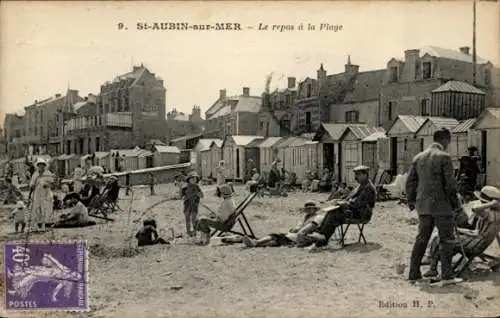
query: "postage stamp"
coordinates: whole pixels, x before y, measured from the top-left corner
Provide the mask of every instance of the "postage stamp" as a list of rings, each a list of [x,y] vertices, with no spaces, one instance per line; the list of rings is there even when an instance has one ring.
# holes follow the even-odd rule
[[[72,243],[48,243],[44,244],[30,243],[6,243],[4,248],[5,300],[6,310],[31,310],[88,311],[88,294],[87,277],[88,259],[84,240]]]

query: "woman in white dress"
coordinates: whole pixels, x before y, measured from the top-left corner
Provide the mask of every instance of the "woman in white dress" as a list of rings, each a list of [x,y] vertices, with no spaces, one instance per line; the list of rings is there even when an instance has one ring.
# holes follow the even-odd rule
[[[36,163],[37,170],[33,175],[30,184],[33,194],[31,205],[31,213],[29,223],[30,230],[32,230],[34,223],[38,225],[39,230],[45,231],[45,225],[47,222],[47,216],[52,215],[53,205],[53,194],[51,188],[51,186],[54,180],[53,175],[48,169],[48,165],[46,161],[41,158],[39,158]]]

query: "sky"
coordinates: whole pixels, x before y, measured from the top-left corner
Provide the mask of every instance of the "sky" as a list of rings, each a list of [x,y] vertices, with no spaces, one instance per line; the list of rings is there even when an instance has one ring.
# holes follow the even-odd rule
[[[266,75],[273,73],[271,88],[286,87],[286,76],[294,76],[299,80],[309,77],[316,77],[316,71],[322,62],[328,74],[342,72],[349,54],[353,64],[360,64],[360,71],[384,68],[391,57],[404,57],[404,50],[431,45],[454,49],[464,46],[472,46],[472,5],[471,1],[409,2],[244,2],[122,2],[99,3],[95,2],[17,2],[1,1],[0,6],[0,123],[5,113],[23,113],[23,109],[34,102],[64,92],[68,87],[79,90],[81,97],[91,93],[97,94],[101,84],[131,70],[132,65],[143,65],[163,79],[167,90],[166,103],[167,111],[174,109],[189,113],[194,105],[199,105],[204,112],[218,98],[219,90],[225,88],[228,95],[242,94],[242,87],[249,87],[252,96],[263,93]],[[498,66],[500,65],[500,4],[492,2],[480,2],[477,6],[477,54]],[[240,23],[243,31],[172,31],[136,30],[137,22],[186,22],[190,24]],[[319,30],[320,24],[342,25],[342,31]],[[294,30],[273,30],[273,25],[294,25]],[[268,30],[258,30],[261,23],[269,26]],[[128,29],[118,30],[118,23],[123,23]],[[315,30],[307,30],[307,24],[317,25]],[[306,30],[297,30],[302,23]]]

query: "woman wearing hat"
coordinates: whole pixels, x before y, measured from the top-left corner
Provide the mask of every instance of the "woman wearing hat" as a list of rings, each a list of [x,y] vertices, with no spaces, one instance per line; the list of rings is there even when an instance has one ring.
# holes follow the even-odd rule
[[[186,178],[187,184],[183,187],[182,192],[182,198],[184,202],[184,211],[186,226],[186,231],[188,236],[192,236],[196,233],[192,230],[192,226],[194,227],[198,213],[200,199],[204,197],[204,195],[198,183],[200,179],[199,175],[195,171],[191,171]]]
[[[297,246],[302,247],[311,245],[318,240],[308,235],[316,231],[324,218],[325,213],[319,214],[318,212],[320,209],[314,201],[309,200],[303,205],[305,206],[299,210],[305,214],[304,220],[295,228],[286,233],[271,234],[258,240],[253,240],[246,236],[245,236],[243,241],[247,247],[267,247],[290,246]]]
[[[458,234],[454,249],[454,254],[462,253],[462,248],[468,259],[471,259],[482,254],[494,241],[500,231],[500,190],[492,186],[485,186],[480,191],[475,191],[474,195],[479,199],[481,203],[473,207],[472,211],[479,219],[475,230],[460,228],[457,229]],[[434,277],[438,275],[437,270],[437,266],[439,259],[439,241],[437,240],[432,243],[436,246],[431,246],[430,265],[430,270],[423,275],[429,277]]]
[[[234,190],[231,183],[225,183],[217,186],[217,196],[221,197],[223,201],[217,212],[213,212],[209,217],[202,217],[196,221],[196,230],[202,232],[201,244],[208,245],[210,241],[210,234],[211,228],[217,228],[228,220],[235,211],[236,207],[233,197],[234,195]]]
[[[47,216],[52,215],[53,205],[53,196],[51,186],[54,180],[52,174],[48,169],[48,164],[43,158],[39,158],[35,164],[37,170],[33,175],[30,184],[33,194],[31,206],[31,216],[29,225],[30,229],[34,223],[38,225],[39,230],[44,231]]]

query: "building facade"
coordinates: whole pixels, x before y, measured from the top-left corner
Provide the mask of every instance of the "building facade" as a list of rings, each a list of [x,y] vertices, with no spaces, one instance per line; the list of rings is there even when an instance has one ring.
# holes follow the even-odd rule
[[[171,111],[167,113],[166,126],[166,133],[168,137],[167,139],[170,140],[174,138],[200,133],[203,131],[204,121],[201,116],[201,109],[198,105],[193,106],[191,114],[186,114],[182,112],[178,112],[175,108]]]
[[[298,113],[295,105],[295,101],[297,94],[297,86],[295,77],[287,77],[287,88],[270,92],[265,92],[262,97],[262,108],[259,117],[259,124],[258,135],[269,137],[290,136],[294,134],[293,132],[294,128],[298,126]]]
[[[259,115],[262,105],[262,97],[258,96],[251,96],[249,87],[243,87],[242,95],[226,97],[226,89],[220,90],[219,97],[205,113],[205,130],[204,134],[205,138],[218,138],[223,139],[228,135],[257,135],[259,127]]]

